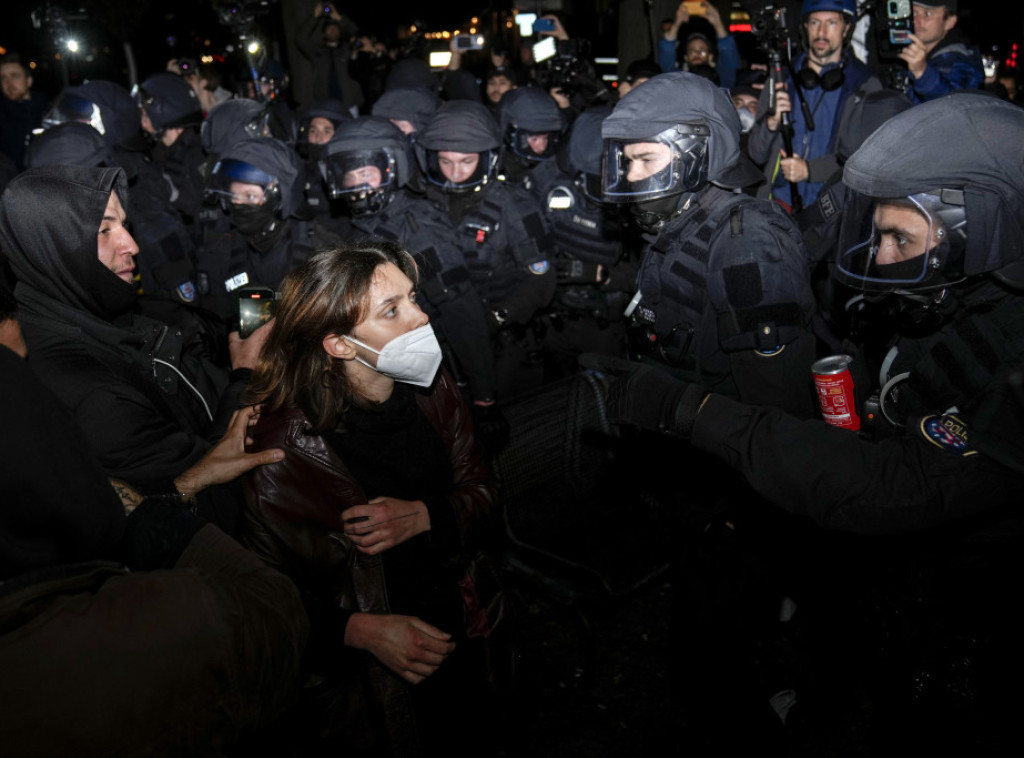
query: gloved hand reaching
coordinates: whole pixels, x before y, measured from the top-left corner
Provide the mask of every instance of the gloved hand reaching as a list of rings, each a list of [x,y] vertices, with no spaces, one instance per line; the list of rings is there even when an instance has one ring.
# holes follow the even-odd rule
[[[677,379],[666,372],[649,365],[634,363],[619,376],[614,377],[609,388],[608,401],[608,417],[611,422],[620,425],[632,425],[650,431],[665,433],[685,439],[690,437],[699,408],[708,393],[702,386]]]

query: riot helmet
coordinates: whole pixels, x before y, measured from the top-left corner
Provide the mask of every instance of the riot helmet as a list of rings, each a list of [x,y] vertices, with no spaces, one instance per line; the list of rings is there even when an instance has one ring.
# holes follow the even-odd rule
[[[194,90],[181,76],[168,72],[160,72],[150,77],[137,86],[133,93],[143,113],[143,125],[147,117],[152,127],[154,136],[158,137],[169,128],[183,128],[200,125],[203,120],[203,110]]]
[[[408,182],[411,168],[409,143],[403,132],[386,118],[375,116],[361,116],[340,125],[331,141],[327,144],[322,164],[329,197],[344,199],[353,215],[358,216],[378,213],[384,209],[394,196],[395,191]]]
[[[26,151],[26,168],[45,166],[73,165],[92,167],[106,167],[116,165],[110,154],[110,149],[103,136],[89,124],[70,121],[49,128],[32,139]]]
[[[209,112],[201,127],[201,138],[204,151],[211,156],[218,156],[231,145],[246,139],[271,136],[268,113],[265,105],[250,99],[234,98],[214,106]]]
[[[564,173],[575,179],[586,197],[597,204],[606,202],[602,192],[602,141],[601,130],[604,119],[612,113],[611,106],[602,105],[588,108],[581,112],[574,121],[566,143],[557,158],[560,167]]]
[[[224,210],[230,214],[235,228],[251,242],[261,243],[271,237],[300,206],[302,189],[300,180],[301,164],[296,152],[277,139],[265,137],[244,140],[228,148],[214,166],[206,183],[205,193],[206,199],[218,201]]]
[[[506,156],[524,165],[530,165],[552,158],[556,155],[560,139],[565,129],[565,123],[557,103],[547,92],[536,87],[528,86],[515,89],[505,94],[499,102],[497,108],[499,127],[504,140],[504,148]]]
[[[482,103],[466,100],[447,101],[438,110],[418,137],[415,147],[417,159],[428,182],[450,193],[464,193],[478,190],[494,178],[498,161],[501,142],[497,123]]]
[[[1024,112],[1017,106],[982,92],[959,91],[900,112],[872,133],[845,163],[843,180],[850,191],[840,235],[835,276],[841,282],[867,291],[905,293],[933,292],[986,273],[1012,286],[1020,287],[1024,282],[1018,271],[1024,257],[1024,156],[1019,149],[1024,137]]]
[[[740,150],[740,122],[735,108],[727,92],[703,77],[687,72],[672,72],[657,76],[627,94],[602,123],[603,155],[602,193],[607,202],[633,204],[633,212],[641,226],[651,232],[682,211],[688,197],[714,184],[730,189],[743,188],[764,178]]]
[[[385,91],[373,104],[371,110],[372,115],[387,118],[413,139],[415,134],[423,130],[431,118],[441,105],[441,100],[433,90],[422,87],[398,87]]]
[[[64,88],[43,118],[41,125],[44,130],[64,123],[75,122],[90,124],[103,137],[109,147],[114,147],[137,135],[140,127],[140,115],[138,106],[127,89],[113,81],[95,80],[80,85]]]
[[[342,122],[351,120],[352,116],[341,101],[336,99],[328,99],[315,102],[303,109],[299,115],[295,148],[305,160],[319,160],[322,156],[326,145]]]

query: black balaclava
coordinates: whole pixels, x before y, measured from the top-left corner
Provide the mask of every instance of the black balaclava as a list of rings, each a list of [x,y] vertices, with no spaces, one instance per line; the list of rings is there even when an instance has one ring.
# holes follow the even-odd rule
[[[25,170],[9,183],[0,202],[0,240],[19,284],[29,287],[59,302],[109,321],[130,309],[137,297],[136,288],[118,277],[99,261],[97,236],[110,193],[115,191],[123,207],[128,208],[127,179],[121,168],[93,168],[66,166],[47,166]]]

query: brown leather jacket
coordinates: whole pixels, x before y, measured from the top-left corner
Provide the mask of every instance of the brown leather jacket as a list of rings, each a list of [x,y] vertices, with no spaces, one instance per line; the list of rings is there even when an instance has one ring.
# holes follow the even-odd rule
[[[321,437],[306,433],[308,422],[300,408],[290,407],[261,416],[251,433],[250,452],[279,447],[285,451],[284,461],[255,468],[245,479],[246,502],[241,539],[247,547],[294,579],[298,586],[322,598],[333,598],[345,609],[359,612],[390,613],[381,557],[361,554],[343,533],[340,512],[368,501],[352,474]],[[495,525],[494,511],[495,485],[474,435],[470,412],[451,376],[442,370],[430,390],[417,391],[417,403],[449,451],[454,480],[448,497],[462,538],[463,554],[452,559],[465,561],[485,545]],[[385,706],[391,738],[407,731],[402,702],[407,702],[404,684],[373,658],[367,672],[373,699]]]

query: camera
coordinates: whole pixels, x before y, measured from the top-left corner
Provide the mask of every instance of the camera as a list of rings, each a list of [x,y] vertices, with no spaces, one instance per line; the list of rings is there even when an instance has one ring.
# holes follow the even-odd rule
[[[912,31],[912,12],[910,0],[886,0],[886,13],[889,32],[889,40],[892,45],[904,46],[910,44],[911,40],[909,36]]]
[[[479,50],[483,49],[485,40],[483,35],[467,34],[459,34],[455,36],[455,49],[460,51]]]

